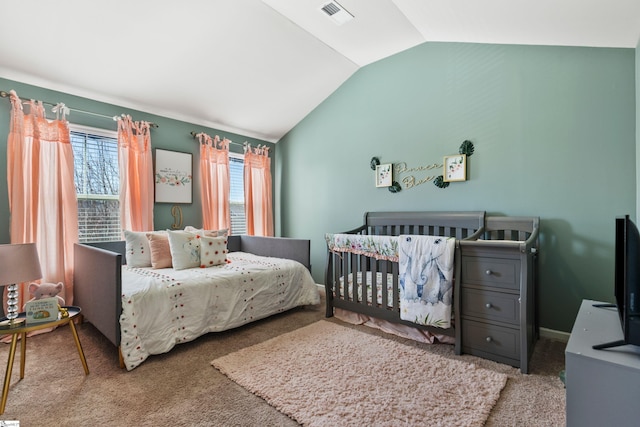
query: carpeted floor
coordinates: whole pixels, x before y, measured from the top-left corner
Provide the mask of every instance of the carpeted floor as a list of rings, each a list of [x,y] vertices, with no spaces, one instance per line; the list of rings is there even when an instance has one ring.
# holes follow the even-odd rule
[[[91,374],[85,376],[68,326],[53,332],[29,338],[27,351],[25,379],[19,381],[19,363],[15,363],[6,409],[0,420],[19,420],[21,427],[60,424],[71,426],[103,425],[120,426],[153,426],[169,424],[175,426],[294,426],[298,424],[212,367],[212,360],[324,319],[324,305],[297,309],[227,332],[211,334],[178,346],[169,353],[152,357],[130,373],[119,368],[115,348],[89,324],[78,325],[78,329]],[[346,325],[335,319],[327,320],[375,336],[383,336],[421,350],[448,358],[462,360],[507,376],[507,382],[489,416],[486,426],[563,426],[565,422],[565,391],[557,375],[564,367],[564,343],[543,339],[536,344],[530,375],[523,375],[515,368],[467,355],[455,356],[451,345],[427,345],[387,335],[382,332],[365,327]],[[9,345],[0,345],[0,360],[6,363]]]

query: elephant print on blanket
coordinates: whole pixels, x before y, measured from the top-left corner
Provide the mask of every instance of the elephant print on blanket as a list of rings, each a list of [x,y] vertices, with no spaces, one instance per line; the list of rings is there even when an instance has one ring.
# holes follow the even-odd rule
[[[451,306],[453,298],[453,281],[455,242],[454,238],[434,236],[399,235],[398,251],[401,318],[418,324],[449,328],[451,323]]]

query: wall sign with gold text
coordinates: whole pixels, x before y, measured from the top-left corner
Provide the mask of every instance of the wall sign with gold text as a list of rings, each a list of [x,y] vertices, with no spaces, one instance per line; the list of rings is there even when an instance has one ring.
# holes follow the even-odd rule
[[[474,146],[471,141],[466,140],[460,145],[458,154],[444,156],[442,163],[432,163],[415,167],[408,167],[405,161],[393,164],[393,171],[392,178],[382,179],[379,174],[382,167],[386,167],[391,164],[380,165],[380,160],[376,157],[371,158],[370,167],[376,172],[376,186],[382,186],[389,187],[389,191],[394,192],[398,192],[403,188],[408,189],[413,188],[428,182],[433,182],[438,188],[447,188],[451,182],[467,181],[467,160],[474,152]],[[402,174],[406,175],[400,179],[402,186],[392,179],[399,178]],[[377,184],[384,182],[384,185]]]

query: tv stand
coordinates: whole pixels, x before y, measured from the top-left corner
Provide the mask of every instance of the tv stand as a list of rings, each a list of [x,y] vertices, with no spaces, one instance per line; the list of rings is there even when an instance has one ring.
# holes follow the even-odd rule
[[[623,335],[617,310],[597,308],[592,305],[599,302],[589,300],[583,300],[574,325],[565,351],[566,371],[566,403],[567,427],[600,426],[638,426],[638,396],[640,392],[640,347],[632,345],[618,346],[607,351],[594,350],[593,345],[598,346],[615,339],[622,341]]]

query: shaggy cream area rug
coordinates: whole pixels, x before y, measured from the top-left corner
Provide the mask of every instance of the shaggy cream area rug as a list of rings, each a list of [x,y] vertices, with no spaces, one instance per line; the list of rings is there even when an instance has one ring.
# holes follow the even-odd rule
[[[469,363],[453,360],[384,338],[322,320],[312,324],[213,360],[211,364],[235,382],[263,399],[283,413],[305,426],[483,426],[507,381],[507,374],[493,372]]]

